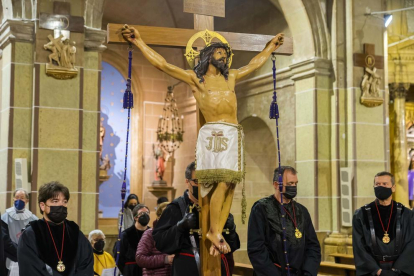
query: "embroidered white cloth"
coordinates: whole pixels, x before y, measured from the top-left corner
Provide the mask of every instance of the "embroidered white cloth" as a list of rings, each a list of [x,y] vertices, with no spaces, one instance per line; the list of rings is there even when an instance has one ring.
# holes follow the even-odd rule
[[[204,124],[199,133],[196,148],[196,177],[201,185],[201,196],[204,197],[211,191],[213,184],[222,182],[231,183],[237,183],[241,182],[244,176],[244,156],[243,141],[244,137],[241,125],[218,122]]]

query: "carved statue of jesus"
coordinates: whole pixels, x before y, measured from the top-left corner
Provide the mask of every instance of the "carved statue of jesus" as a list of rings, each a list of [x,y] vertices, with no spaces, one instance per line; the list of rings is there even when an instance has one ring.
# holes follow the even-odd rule
[[[191,88],[199,108],[206,121],[205,125],[200,129],[197,141],[196,152],[196,175],[200,188],[200,193],[203,198],[203,203],[206,198],[210,199],[209,221],[210,227],[206,236],[212,243],[210,250],[210,255],[216,255],[220,252],[225,254],[230,252],[230,248],[222,235],[222,231],[229,214],[236,184],[242,181],[244,177],[244,166],[243,133],[237,119],[237,101],[235,91],[236,82],[242,79],[262,66],[274,51],[283,44],[284,34],[278,34],[267,44],[263,51],[254,57],[249,64],[239,69],[229,69],[229,59],[232,54],[229,44],[221,43],[212,43],[200,51],[199,62],[192,70],[184,70],[166,62],[164,58],[144,43],[137,29],[127,26],[122,32],[125,39],[138,47],[149,62],[160,70],[171,76],[188,84]]]

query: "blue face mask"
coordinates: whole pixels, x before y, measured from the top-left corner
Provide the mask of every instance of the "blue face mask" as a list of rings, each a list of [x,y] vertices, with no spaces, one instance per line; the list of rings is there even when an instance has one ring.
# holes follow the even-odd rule
[[[20,200],[16,200],[14,203],[15,208],[20,211],[21,209],[22,211],[25,207],[25,202],[19,199]]]

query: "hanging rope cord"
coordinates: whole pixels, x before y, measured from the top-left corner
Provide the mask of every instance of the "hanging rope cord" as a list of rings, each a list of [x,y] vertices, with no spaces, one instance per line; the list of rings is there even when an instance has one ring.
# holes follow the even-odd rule
[[[285,258],[288,276],[290,276],[290,266],[288,258],[287,246],[286,231],[286,212],[283,206],[283,198],[282,194],[283,186],[283,176],[281,173],[281,164],[279,134],[279,121],[278,123],[279,115],[279,110],[277,101],[276,84],[276,67],[275,63],[276,59],[275,54],[273,54],[271,59],[273,63],[273,85],[274,89],[273,94],[273,99],[270,107],[269,118],[271,119],[275,119],[276,127],[277,144],[278,166],[278,179],[280,195],[281,206],[280,208],[282,216],[281,221],[283,232],[283,241]],[[282,270],[283,272],[283,267]]]
[[[123,223],[124,209],[124,205],[126,193],[126,184],[127,168],[128,154],[129,138],[130,126],[131,110],[133,107],[133,95],[131,89],[131,84],[132,62],[132,56],[133,50],[132,45],[133,44],[129,43],[128,52],[128,58],[129,62],[128,67],[128,76],[126,84],[126,89],[123,96],[123,108],[128,110],[126,141],[124,175],[121,190],[121,217],[119,227],[118,237],[116,249],[116,266],[114,270],[114,276],[116,276],[116,271],[118,266],[120,251],[121,232]],[[130,38],[134,38],[133,34]]]

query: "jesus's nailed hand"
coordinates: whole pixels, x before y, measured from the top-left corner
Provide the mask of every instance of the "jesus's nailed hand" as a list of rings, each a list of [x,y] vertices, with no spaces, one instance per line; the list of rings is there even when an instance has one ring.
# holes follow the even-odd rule
[[[282,44],[283,46],[284,40],[284,35],[283,33],[279,33],[281,34],[277,34],[273,39],[272,42],[275,44],[276,48],[276,49],[280,47]]]

